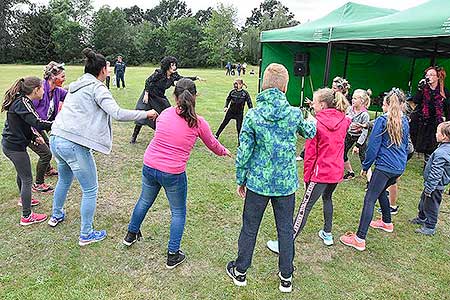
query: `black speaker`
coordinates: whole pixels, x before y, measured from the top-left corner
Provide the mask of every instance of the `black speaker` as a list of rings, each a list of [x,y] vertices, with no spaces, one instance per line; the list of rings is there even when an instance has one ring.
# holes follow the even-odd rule
[[[308,76],[310,72],[309,67],[309,54],[307,53],[299,53],[295,55],[294,64],[294,75],[297,76]]]

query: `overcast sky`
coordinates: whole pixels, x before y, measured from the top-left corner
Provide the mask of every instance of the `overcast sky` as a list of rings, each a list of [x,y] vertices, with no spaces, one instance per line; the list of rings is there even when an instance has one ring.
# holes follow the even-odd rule
[[[309,20],[317,19],[325,15],[331,11],[350,1],[348,0],[282,0],[280,1],[291,10],[295,15],[296,19],[303,23]],[[229,5],[235,6],[238,10],[239,21],[242,25],[250,14],[252,9],[259,6],[262,1],[254,0],[249,0],[245,1],[239,0],[223,0],[219,1],[215,0],[184,0],[194,13],[200,9],[205,9],[210,6],[214,6],[219,2]],[[403,10],[427,2],[427,0],[353,0],[353,2],[380,7],[391,8],[399,10]],[[94,0],[94,8],[97,9],[104,5],[108,5],[113,8],[118,6],[122,8],[137,5],[145,10],[156,6],[160,0]],[[48,0],[30,0],[33,2],[48,4]]]

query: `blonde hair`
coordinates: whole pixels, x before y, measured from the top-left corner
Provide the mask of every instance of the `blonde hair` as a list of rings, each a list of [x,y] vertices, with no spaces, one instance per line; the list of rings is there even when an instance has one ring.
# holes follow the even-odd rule
[[[328,108],[334,108],[339,111],[344,112],[347,110],[349,104],[345,96],[340,92],[336,92],[329,88],[321,88],[314,92],[314,96],[316,96],[317,97],[319,102],[325,102]]]
[[[403,133],[402,119],[403,113],[403,105],[406,100],[405,94],[401,90],[397,88],[393,88],[384,99],[384,100],[388,106],[387,111],[387,123],[386,130],[388,134],[391,141],[391,145],[389,147],[393,145],[400,146],[402,141]]]
[[[445,121],[447,122],[440,123],[438,126],[439,130],[440,130],[442,135],[443,135],[449,139],[450,139],[450,121]]]
[[[338,76],[333,79],[333,83],[338,89],[341,93],[346,94],[347,94],[351,86],[347,80],[341,77]]]
[[[366,90],[361,89],[357,89],[353,91],[353,96],[356,94],[360,94],[361,99],[362,97],[364,107],[368,108],[370,106],[371,100],[370,96],[372,95],[372,91],[370,89]]]
[[[265,90],[271,88],[277,88],[283,92],[285,88],[289,79],[289,75],[287,70],[283,65],[275,63],[270,63],[272,64],[268,65],[264,72],[262,86],[262,90]]]

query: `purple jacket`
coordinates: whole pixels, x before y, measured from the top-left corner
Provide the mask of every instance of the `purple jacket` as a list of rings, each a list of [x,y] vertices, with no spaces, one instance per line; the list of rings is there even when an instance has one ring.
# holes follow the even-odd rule
[[[60,87],[55,87],[53,91],[50,91],[50,85],[46,79],[44,82],[44,92],[42,100],[33,100],[33,104],[39,116],[42,120],[46,120],[53,121],[55,118],[58,111],[59,103],[64,101],[65,97],[66,97],[67,91]]]

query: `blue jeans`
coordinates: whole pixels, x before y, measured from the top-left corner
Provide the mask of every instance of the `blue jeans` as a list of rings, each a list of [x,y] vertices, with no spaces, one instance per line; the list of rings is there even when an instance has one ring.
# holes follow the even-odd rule
[[[384,223],[391,223],[391,216],[390,205],[386,189],[390,186],[396,183],[397,179],[401,174],[395,174],[375,169],[373,173],[370,181],[368,187],[364,200],[363,210],[362,211],[358,230],[356,234],[360,239],[365,239],[367,234],[368,229],[373,216],[374,207],[377,199],[379,200],[380,205],[382,213],[382,219]]]
[[[93,220],[95,212],[98,188],[98,182],[96,164],[91,150],[61,137],[51,135],[50,140],[50,145],[51,151],[57,162],[58,172],[58,179],[54,193],[52,215],[58,218],[63,217],[63,209],[66,198],[75,175],[81,187],[82,192],[82,196],[80,212],[81,216],[81,235],[89,235],[93,230]]]
[[[187,181],[187,177],[185,172],[178,174],[172,174],[160,171],[156,169],[144,165],[142,172],[142,189],[141,194],[134,208],[128,228],[128,231],[135,233],[139,231],[142,223],[148,211],[153,204],[161,188],[164,188],[170,207],[171,213],[170,236],[168,247],[169,252],[174,253],[179,250],[186,220]]]

